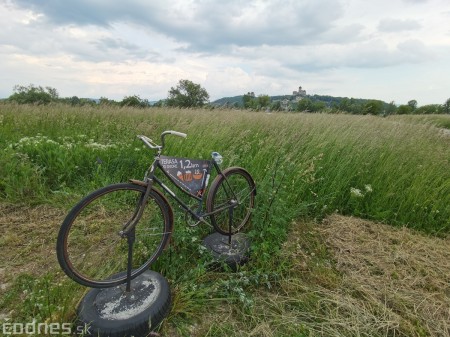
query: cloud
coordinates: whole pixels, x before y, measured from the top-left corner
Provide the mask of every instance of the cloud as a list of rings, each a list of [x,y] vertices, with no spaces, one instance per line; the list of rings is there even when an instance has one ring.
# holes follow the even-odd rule
[[[378,29],[381,32],[395,32],[406,31],[417,30],[421,28],[421,26],[416,20],[406,19],[403,20],[399,19],[384,19],[379,22]]]
[[[429,0],[403,0],[403,2],[408,3],[418,4],[425,3],[429,2]]]
[[[54,25],[96,26],[110,29],[115,23],[134,23],[145,29],[162,34],[186,45],[186,50],[197,52],[217,51],[232,46],[290,45],[311,44],[336,38],[338,34],[332,32],[337,28],[332,24],[343,15],[344,10],[340,2],[323,0],[309,1],[304,0],[288,1],[284,0],[264,1],[256,0],[244,2],[234,0],[225,2],[215,1],[199,1],[195,2],[169,1],[153,3],[148,1],[111,2],[104,0],[87,1],[89,0],[70,1],[48,0],[42,3],[29,0],[16,0],[16,4],[37,14],[42,14],[45,21]],[[347,38],[358,35],[358,29],[350,25],[344,33]]]
[[[113,2],[101,0],[92,0],[94,1],[82,0],[76,1],[70,0],[66,1],[50,0],[38,3],[31,0],[17,0],[13,2],[22,8],[30,10],[37,13],[41,13],[45,15],[45,19],[50,22],[57,25],[68,25],[72,24],[79,25],[86,25],[107,26],[112,22],[116,21],[131,14],[138,16],[142,16],[142,14],[147,12],[146,7],[139,5],[136,1],[132,1],[125,3]]]
[[[265,46],[257,48],[249,47],[235,48],[233,55],[236,60],[245,60],[246,64],[251,66],[251,70],[262,75],[272,77],[294,77],[300,74],[311,73],[319,74],[329,72],[336,69],[361,69],[365,68],[374,69],[392,68],[398,65],[408,64],[425,63],[434,57],[429,47],[417,39],[410,39],[391,45],[379,38],[346,44],[325,44],[310,46]]]

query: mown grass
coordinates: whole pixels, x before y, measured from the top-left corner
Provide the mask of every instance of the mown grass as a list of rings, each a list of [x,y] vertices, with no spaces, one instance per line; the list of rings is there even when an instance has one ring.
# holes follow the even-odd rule
[[[162,131],[170,129],[188,133],[188,139],[167,138],[166,154],[184,157],[209,158],[211,151],[219,151],[224,157],[223,167],[237,165],[246,168],[255,178],[258,190],[256,211],[253,218],[252,245],[254,258],[237,274],[210,272],[208,268],[209,258],[200,245],[205,228],[190,229],[184,226],[182,214],[177,213],[173,244],[152,268],[161,272],[170,280],[174,295],[174,306],[164,328],[167,334],[225,336],[260,335],[297,336],[314,334],[310,328],[297,322],[292,326],[274,318],[271,322],[279,325],[278,334],[263,325],[264,317],[263,307],[269,304],[276,311],[279,284],[287,280],[292,267],[288,258],[281,258],[281,252],[293,220],[301,218],[318,219],[336,211],[401,226],[405,225],[428,233],[446,235],[450,229],[450,138],[431,123],[405,121],[397,117],[385,118],[366,116],[311,114],[272,114],[217,110],[145,109],[85,107],[0,105],[0,199],[4,202],[26,205],[51,204],[58,208],[67,210],[83,195],[109,183],[142,177],[153,155],[135,138],[138,133],[157,140]],[[72,298],[80,298],[84,290],[61,276],[55,276],[56,264],[35,274],[29,273],[7,281],[12,284],[0,306],[3,312],[12,308],[15,319],[27,320],[37,316],[48,319],[73,320],[74,311]],[[30,309],[20,305],[24,300],[23,290],[33,293],[48,289],[45,302]],[[212,323],[208,331],[196,331],[195,321],[223,307],[224,322],[215,321],[217,316],[210,317]],[[311,307],[320,302],[320,293],[317,298],[308,296],[292,302],[283,297],[286,305]],[[314,271],[311,282],[333,282],[334,276],[327,272],[321,273],[319,269]],[[263,300],[257,293],[274,289],[273,296]],[[450,116],[439,116],[440,127],[450,120]],[[325,253],[317,262],[320,266],[328,260]],[[227,315],[243,319],[226,323]],[[49,234],[55,238],[58,228],[54,227]],[[40,286],[42,282],[52,285],[48,288]],[[318,252],[325,249],[318,243]],[[60,283],[63,291],[55,290]]]

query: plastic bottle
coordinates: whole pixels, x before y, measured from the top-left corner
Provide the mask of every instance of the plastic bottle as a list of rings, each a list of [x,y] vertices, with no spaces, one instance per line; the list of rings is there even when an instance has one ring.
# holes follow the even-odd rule
[[[223,159],[221,155],[217,152],[212,152],[212,157],[217,164],[220,165],[223,161]]]

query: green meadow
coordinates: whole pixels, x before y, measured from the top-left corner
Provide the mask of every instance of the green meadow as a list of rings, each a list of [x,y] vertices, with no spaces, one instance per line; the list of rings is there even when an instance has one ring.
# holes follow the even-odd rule
[[[313,228],[325,218],[336,213],[375,221],[397,227],[406,227],[429,236],[444,238],[450,233],[450,116],[444,115],[384,117],[340,114],[270,113],[227,110],[149,108],[145,109],[110,107],[72,107],[64,105],[35,106],[2,104],[0,108],[0,204],[2,237],[0,241],[1,250],[12,255],[1,260],[2,282],[0,308],[1,317],[25,322],[33,319],[66,322],[74,319],[76,305],[86,289],[75,284],[59,271],[54,250],[59,226],[68,210],[84,195],[107,184],[142,178],[154,154],[135,137],[140,133],[157,141],[162,130],[174,130],[187,133],[188,138],[166,137],[165,155],[208,159],[212,151],[220,152],[224,159],[223,167],[242,166],[252,174],[257,184],[256,206],[249,235],[252,239],[252,259],[236,273],[208,270],[209,257],[201,248],[201,239],[210,228],[187,228],[183,213],[173,204],[176,216],[173,243],[152,268],[162,273],[169,280],[173,294],[173,308],[158,332],[164,336],[313,336],[322,334],[314,323],[325,318],[313,315],[299,322],[282,322],[278,315],[288,312],[321,312],[321,292],[312,292],[309,296],[308,284],[334,284],[340,273],[328,273],[324,266],[333,267],[333,258]],[[291,235],[302,235],[301,244],[315,254],[314,266],[306,273],[293,268],[292,258],[286,255],[286,243],[293,239]],[[362,323],[358,334],[336,324],[337,329],[326,332],[332,335],[387,335],[380,326],[366,332]],[[279,285],[288,280],[296,286],[296,301],[289,301]],[[28,214],[29,223],[23,229],[12,220],[12,215]],[[33,260],[48,260],[44,268],[31,268]],[[411,331],[420,337],[420,323],[395,335]],[[284,301],[276,302],[276,296],[281,296]],[[305,224],[300,231],[297,224]]]

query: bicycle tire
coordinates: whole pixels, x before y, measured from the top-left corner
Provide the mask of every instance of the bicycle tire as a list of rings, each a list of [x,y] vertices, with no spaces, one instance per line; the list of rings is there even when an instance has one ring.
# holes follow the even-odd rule
[[[110,277],[127,269],[128,241],[119,235],[125,223],[132,217],[135,212],[137,204],[146,191],[146,187],[129,183],[122,183],[107,186],[91,193],[80,201],[68,214],[62,224],[58,235],[56,248],[58,261],[64,272],[72,279],[82,285],[94,288],[104,288],[116,286],[126,282],[126,276]],[[169,241],[173,225],[173,215],[171,207],[161,192],[151,189],[142,217],[135,227],[136,238],[133,247],[133,264],[132,279],[143,273],[159,256]]]
[[[231,167],[226,169],[214,179],[209,191],[206,204],[207,208],[207,212],[212,212],[231,203],[234,198],[233,191],[238,200],[238,204],[233,210],[233,218],[231,228],[231,232],[229,226],[229,211],[228,209],[210,216],[211,222],[216,231],[224,235],[232,235],[242,230],[245,225],[249,222],[254,205],[256,193],[256,186],[254,181],[250,174],[245,169],[238,167]]]

